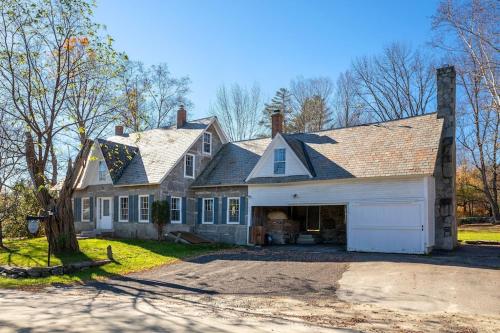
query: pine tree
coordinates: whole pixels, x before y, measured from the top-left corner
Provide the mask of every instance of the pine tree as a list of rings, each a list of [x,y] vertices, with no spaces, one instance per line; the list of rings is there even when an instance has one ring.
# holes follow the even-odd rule
[[[265,127],[267,129],[271,129],[271,114],[277,110],[279,110],[284,116],[284,122],[283,129],[285,133],[289,132],[289,124],[287,123],[293,111],[292,106],[292,98],[291,94],[288,89],[284,88],[279,88],[270,102],[271,103],[266,103],[263,112],[263,117],[261,121],[260,120],[260,125]]]

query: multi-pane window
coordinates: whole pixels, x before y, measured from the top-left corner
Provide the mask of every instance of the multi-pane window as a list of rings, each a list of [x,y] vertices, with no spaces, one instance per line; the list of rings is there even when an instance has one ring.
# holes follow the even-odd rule
[[[120,197],[119,200],[119,210],[120,208],[119,215],[119,220],[123,222],[127,222],[129,218],[129,198],[127,197]]]
[[[286,151],[284,148],[274,149],[274,174],[285,174],[286,156]]]
[[[185,157],[185,165],[184,176],[187,177],[194,178],[194,155],[190,154],[186,154]]]
[[[105,181],[106,179],[106,165],[104,161],[99,161],[99,181]]]
[[[182,223],[181,216],[181,198],[177,197],[172,197],[171,200],[171,222],[174,223]]]
[[[89,221],[90,219],[90,198],[82,198],[82,202],[81,200],[82,206],[82,221]]]
[[[203,152],[207,154],[211,154],[212,138],[212,134],[207,132],[205,132],[203,136]]]
[[[214,222],[214,199],[212,198],[204,198],[203,201],[203,223],[205,223],[210,224]]]
[[[227,213],[228,219],[228,223],[239,223],[240,215],[240,199],[238,198],[228,198],[228,215]]]
[[[142,222],[148,222],[149,220],[149,197],[147,196],[139,196],[139,221]]]

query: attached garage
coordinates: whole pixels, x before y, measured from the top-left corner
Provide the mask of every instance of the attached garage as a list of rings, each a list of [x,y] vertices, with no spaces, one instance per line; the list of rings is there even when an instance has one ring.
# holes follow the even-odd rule
[[[419,254],[428,253],[433,246],[434,238],[434,216],[433,177],[421,177],[419,178],[381,179],[363,180],[359,179],[324,182],[309,182],[306,186],[300,183],[264,185],[255,185],[249,186],[249,211],[254,211],[256,207],[264,212],[280,209],[290,214],[290,221],[301,220],[293,211],[300,211],[307,207],[314,215],[316,210],[310,207],[345,207],[345,218],[347,242],[346,247],[348,251],[403,253],[412,253]],[[257,214],[249,214],[249,226],[266,225],[260,221]],[[321,227],[321,219],[319,219],[318,230],[318,235],[322,236]],[[313,234],[315,230],[306,230]],[[308,225],[313,225],[309,220]]]

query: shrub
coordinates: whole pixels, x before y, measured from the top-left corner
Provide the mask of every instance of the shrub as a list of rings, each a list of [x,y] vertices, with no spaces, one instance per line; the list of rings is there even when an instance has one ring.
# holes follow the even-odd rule
[[[162,200],[158,201],[154,201],[152,204],[152,219],[157,229],[158,235],[158,239],[159,241],[163,239],[164,229],[165,224],[170,223],[170,203],[166,200]]]

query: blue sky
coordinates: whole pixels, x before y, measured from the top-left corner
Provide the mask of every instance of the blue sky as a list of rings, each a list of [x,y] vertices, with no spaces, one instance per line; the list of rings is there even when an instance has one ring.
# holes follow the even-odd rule
[[[265,96],[270,98],[277,89],[288,84],[295,77],[329,76],[336,80],[338,73],[348,68],[354,57],[379,53],[383,46],[397,40],[416,47],[424,44],[429,40],[431,32],[430,19],[439,3],[434,0],[391,1],[387,0],[284,1],[272,0],[213,0],[209,1],[195,0],[134,1],[130,0],[97,0],[95,18],[97,22],[106,25],[107,31],[115,40],[116,50],[125,51],[132,60],[140,60],[147,64],[166,62],[176,76],[189,75],[192,81],[190,98],[195,104],[190,116],[199,117],[207,115],[218,85],[236,82],[248,87],[258,81]]]

